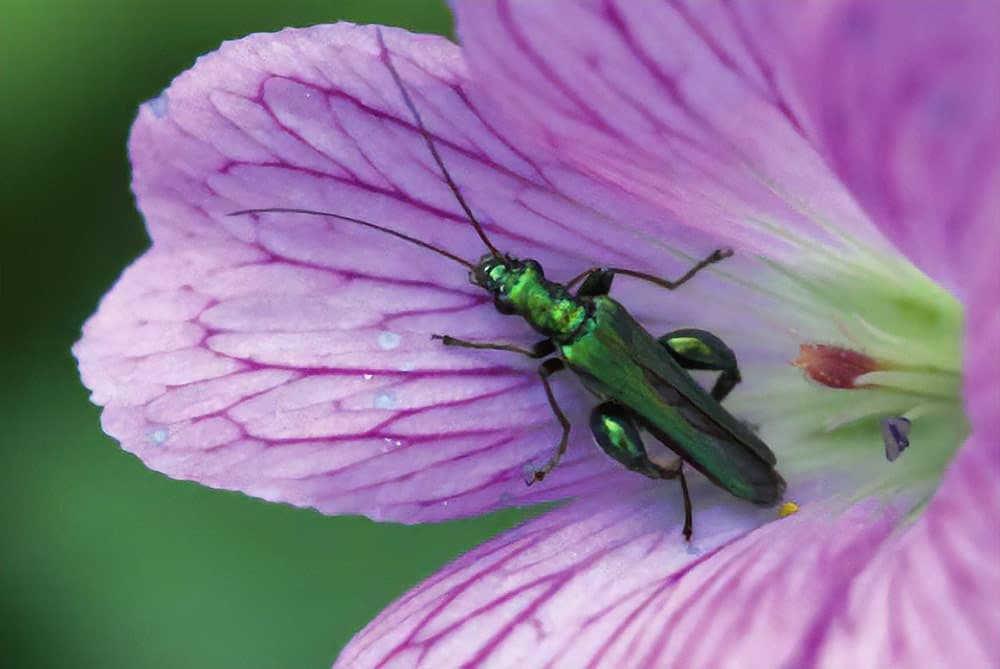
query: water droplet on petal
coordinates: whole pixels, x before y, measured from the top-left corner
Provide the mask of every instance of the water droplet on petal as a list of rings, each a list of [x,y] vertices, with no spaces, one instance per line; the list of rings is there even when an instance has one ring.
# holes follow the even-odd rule
[[[391,350],[396,348],[400,345],[401,338],[398,334],[387,331],[379,332],[377,339],[378,346],[383,350]]]
[[[169,106],[169,101],[166,90],[158,96],[148,101],[147,104],[151,112],[158,118],[162,118],[167,115]]]
[[[381,449],[381,453],[386,453],[390,452],[399,448],[403,445],[401,440],[395,439],[389,437],[385,437],[382,444]]]
[[[362,378],[366,381],[372,380],[374,377],[374,375],[369,373],[363,373]]]
[[[147,437],[150,443],[154,446],[161,446],[166,442],[169,436],[169,431],[163,427],[160,427],[149,430],[147,433]]]
[[[416,365],[414,361],[406,361],[398,367],[399,371],[408,372],[412,371],[416,369]]]
[[[523,465],[521,469],[522,473],[522,479],[526,485],[533,485],[543,480],[544,476],[542,469],[543,465],[536,465],[530,462]]]
[[[397,401],[395,394],[390,390],[384,390],[386,391],[381,391],[376,394],[373,401],[373,407],[377,409],[389,410],[396,409]]]

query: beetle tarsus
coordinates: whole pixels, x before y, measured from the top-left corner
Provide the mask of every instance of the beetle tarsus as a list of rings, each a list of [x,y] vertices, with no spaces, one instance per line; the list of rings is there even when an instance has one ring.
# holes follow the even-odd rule
[[[540,468],[534,471],[532,480],[528,482],[528,485],[544,480],[545,476],[557,465],[567,450],[571,424],[568,419],[560,408],[552,390],[548,377],[561,370],[565,369],[565,365],[560,358],[551,358],[538,365],[538,372],[543,384],[547,399],[554,414],[562,427],[562,434],[555,454]]]
[[[682,530],[686,541],[690,544],[693,532],[693,517],[692,504],[688,487],[683,471],[683,464],[678,469],[678,477],[680,481],[683,497],[685,512],[685,522]]]

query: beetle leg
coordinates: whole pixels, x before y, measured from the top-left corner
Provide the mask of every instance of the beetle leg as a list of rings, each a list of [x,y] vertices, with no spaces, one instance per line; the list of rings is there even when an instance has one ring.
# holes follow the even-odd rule
[[[691,499],[683,469],[683,461],[679,459],[674,467],[664,467],[650,460],[645,449],[634,414],[623,406],[609,401],[600,404],[593,409],[590,416],[590,426],[596,442],[606,453],[629,469],[654,479],[666,479],[679,478],[681,486],[685,511],[685,520],[683,531],[686,540],[690,541],[693,529],[693,516]]]
[[[571,279],[566,285],[568,289],[585,278],[589,282],[594,274],[608,273],[612,275],[621,274],[644,280],[669,290],[673,290],[679,287],[695,276],[698,272],[710,265],[732,256],[733,252],[729,249],[718,249],[691,267],[687,272],[677,279],[673,280],[666,279],[647,273],[625,268],[605,267],[597,267],[591,268]],[[610,289],[611,278],[604,279]],[[596,293],[590,296],[607,294],[606,289],[604,293]],[[596,282],[600,279],[594,278],[592,281]]]
[[[558,404],[551,387],[548,377],[561,370],[565,369],[565,363],[559,358],[550,358],[539,365],[538,373],[542,381],[547,398],[551,408],[562,428],[562,434],[555,455],[548,460],[543,466],[533,472],[532,478],[528,481],[528,485],[542,481],[549,472],[556,466],[567,450],[570,431],[570,423]]]
[[[648,458],[634,415],[626,407],[608,400],[593,408],[591,412],[589,422],[595,441],[606,453],[629,469],[654,479],[665,478]]]
[[[712,333],[698,329],[680,329],[665,334],[658,340],[684,369],[721,371],[711,391],[711,396],[720,403],[740,381],[741,377],[735,354],[722,340]]]
[[[583,282],[577,292],[577,297],[594,297],[606,295],[610,292],[611,285],[614,277],[614,272],[601,268],[594,268],[583,275]],[[571,286],[578,280],[578,278],[571,281],[567,286]]]
[[[680,461],[677,470],[677,475],[680,481],[685,509],[685,519],[684,526],[682,531],[686,540],[690,543],[693,532],[693,515],[692,504],[686,478],[683,471],[683,461]]]
[[[512,344],[480,342],[475,342],[458,339],[447,335],[441,335],[433,334],[432,339],[440,339],[443,345],[476,349],[500,350],[518,353],[534,359],[542,358],[549,355],[555,351],[555,344],[549,339],[545,339],[533,345],[531,349]]]

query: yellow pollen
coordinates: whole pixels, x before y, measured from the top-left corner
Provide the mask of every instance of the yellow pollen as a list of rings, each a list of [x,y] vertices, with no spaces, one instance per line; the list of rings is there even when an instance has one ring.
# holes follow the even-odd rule
[[[778,511],[779,517],[784,518],[794,514],[799,511],[799,507],[796,503],[792,502],[784,502],[780,507]]]

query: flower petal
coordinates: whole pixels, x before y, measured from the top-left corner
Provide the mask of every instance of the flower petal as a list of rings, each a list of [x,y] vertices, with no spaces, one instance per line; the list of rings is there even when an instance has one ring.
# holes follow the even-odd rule
[[[1000,289],[995,267],[1000,238],[1000,95],[996,94],[1000,71],[1000,3],[969,0],[943,3],[930,0],[902,4],[857,0],[834,3],[813,3],[799,13],[759,6],[772,20],[757,23],[756,34],[790,44],[786,56],[796,90],[826,157],[885,234],[919,267],[964,298],[970,289],[990,277],[994,292]]]
[[[967,309],[964,349],[963,392],[966,411],[974,427],[985,435],[1000,435],[1000,358],[997,354],[997,343],[1000,339],[1000,290],[982,292],[976,296]],[[994,442],[1000,451],[1000,439],[994,438]]]
[[[915,524],[877,555],[847,591],[844,604],[809,654],[810,666],[827,667],[996,667],[1000,657],[997,633],[1000,628],[1000,577],[995,567],[1000,559],[1000,438],[1000,362],[994,349],[1000,338],[1000,311],[996,292],[971,305],[968,312],[964,382],[965,407],[974,430],[949,467],[937,492]]]
[[[520,133],[579,169],[627,189],[663,210],[665,221],[704,227],[737,243],[794,265],[804,240],[811,236],[849,249],[845,236],[876,249],[886,249],[883,237],[872,229],[868,215],[910,259],[961,296],[969,285],[987,283],[1000,290],[995,273],[982,269],[1000,243],[1000,228],[995,223],[1000,206],[1000,101],[993,84],[1000,75],[999,4],[991,2],[924,3],[903,7],[891,2],[802,3],[794,7],[776,7],[768,3],[583,1],[454,0],[467,59],[500,126],[520,128]]]
[[[123,276],[86,327],[75,353],[95,402],[104,406],[103,428],[151,467],[175,477],[320,509],[411,522],[474,514],[499,507],[585,493],[597,487],[645,485],[598,452],[582,430],[575,430],[569,457],[544,484],[526,488],[523,468],[548,458],[560,434],[531,362],[509,354],[444,349],[430,334],[530,343],[536,338],[521,321],[503,318],[467,282],[467,270],[432,253],[344,222],[287,214],[227,216],[229,212],[257,207],[300,207],[371,219],[475,260],[482,247],[444,182],[393,83],[374,29],[341,25],[247,37],[207,56],[140,112],[131,137],[134,189],[154,244]],[[617,219],[642,221],[644,213],[623,194],[554,165],[535,162],[493,131],[465,94],[459,49],[442,39],[384,30],[393,57],[445,160],[497,244],[540,259],[553,276],[570,276],[600,260],[642,267],[686,268],[687,262],[664,243],[607,245],[608,235],[628,234]],[[581,389],[559,379],[556,390],[576,424],[585,424]]]
[[[901,524],[897,516],[866,501],[835,517],[823,503],[804,504],[799,514],[753,529],[765,519],[756,511],[717,495],[696,494],[696,554],[691,554],[677,535],[679,506],[654,490],[644,496],[572,502],[474,550],[400,599],[354,638],[338,660],[337,667],[426,667],[477,666],[722,668],[775,667],[937,668],[942,666],[993,667],[1000,656],[995,634],[1000,627],[1000,583],[995,566],[1000,552],[996,518],[1000,516],[999,375],[995,355],[987,355],[1000,333],[996,311],[970,328],[969,363],[986,362],[989,379],[968,373],[970,402],[992,402],[972,410],[976,430],[956,457],[929,508],[911,524]]]
[[[931,504],[914,526],[880,552],[842,595],[841,603],[791,666],[802,667],[897,667],[932,668],[950,666],[994,668],[1000,658],[997,634],[1000,624],[1000,578],[995,567],[1000,557],[1000,533],[996,522],[1000,509],[1000,466],[995,431],[975,434],[962,446]]]
[[[531,522],[469,553],[392,605],[355,638],[338,659],[337,667],[569,667],[738,667],[807,666],[786,664],[837,608],[844,590],[888,536],[892,517],[865,505],[832,522],[808,511],[745,533],[763,520],[760,511],[717,497],[718,506],[706,507],[704,497],[698,497],[695,521],[695,547],[689,549],[678,533],[678,507],[659,496],[630,500],[608,498],[572,503]]]
[[[534,2],[527,0],[457,0],[458,30],[474,76],[498,121],[584,172],[624,188],[663,211],[662,222],[700,226],[737,244],[788,262],[801,259],[803,247],[816,240],[845,249],[858,240],[882,249],[886,245],[813,147],[799,101],[775,70],[769,51],[749,29],[746,5],[702,2],[632,2],[617,0]]]
[[[994,351],[1000,338],[1000,292],[978,295],[968,310],[965,344],[964,401],[974,431],[952,462],[933,500],[914,526],[888,551],[883,551],[849,590],[842,615],[832,621],[822,648],[814,654],[817,667],[949,666],[994,667],[1000,659],[997,631],[1000,627],[1000,578],[995,567],[1000,559],[1000,484],[1000,360]],[[866,633],[868,642],[856,643],[859,631]]]

